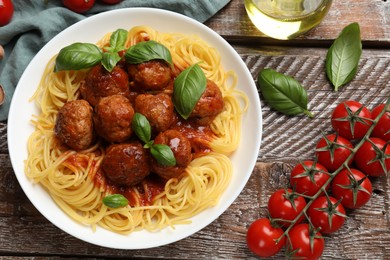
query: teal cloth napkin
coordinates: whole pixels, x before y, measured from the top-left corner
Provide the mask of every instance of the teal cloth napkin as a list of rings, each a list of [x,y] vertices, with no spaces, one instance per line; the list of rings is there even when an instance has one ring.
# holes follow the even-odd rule
[[[11,22],[7,25],[0,28],[0,44],[5,48],[5,56],[0,62],[0,83],[3,87],[6,93],[6,99],[4,104],[0,108],[0,121],[6,120],[8,116],[9,108],[15,88],[23,72],[36,53],[52,38],[60,32],[71,25],[89,16],[102,12],[114,9],[133,7],[148,7],[159,8],[174,11],[185,15],[195,19],[202,23],[212,16],[228,3],[231,0],[216,0],[212,1],[208,0],[125,0],[118,4],[114,5],[108,5],[100,4],[98,0],[90,11],[82,15],[69,10],[62,5],[62,1],[58,0],[14,0],[15,11]]]

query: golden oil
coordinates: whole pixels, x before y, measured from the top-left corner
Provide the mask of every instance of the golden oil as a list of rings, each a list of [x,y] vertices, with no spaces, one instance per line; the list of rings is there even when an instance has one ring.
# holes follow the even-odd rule
[[[307,32],[319,24],[327,14],[332,3],[332,0],[245,0],[245,7],[248,15],[255,26],[263,33],[270,37],[277,39],[286,40],[294,38]]]

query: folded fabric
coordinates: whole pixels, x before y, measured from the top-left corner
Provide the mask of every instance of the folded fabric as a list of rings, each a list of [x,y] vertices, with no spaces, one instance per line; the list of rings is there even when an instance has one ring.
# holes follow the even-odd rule
[[[0,62],[0,82],[6,94],[6,99],[4,104],[0,106],[0,121],[6,120],[8,116],[9,107],[16,86],[23,72],[31,60],[40,49],[52,38],[60,32],[71,25],[89,16],[102,12],[114,9],[133,7],[149,7],[165,9],[177,12],[203,22],[212,16],[228,3],[231,0],[216,0],[212,1],[206,0],[125,0],[118,4],[112,5],[106,5],[102,4],[97,1],[92,9],[83,15],[73,12],[63,6],[62,1],[46,0],[26,0],[22,1],[13,1],[15,10],[12,20],[9,24],[0,28],[0,44],[5,48],[5,56]]]

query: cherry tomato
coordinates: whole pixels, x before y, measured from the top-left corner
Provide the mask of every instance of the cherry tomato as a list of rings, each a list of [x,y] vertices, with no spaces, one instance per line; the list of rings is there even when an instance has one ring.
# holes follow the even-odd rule
[[[8,24],[11,20],[14,12],[14,8],[13,4],[11,0],[0,0],[0,26],[3,26]]]
[[[274,255],[278,253],[285,244],[286,238],[283,234],[285,232],[279,227],[274,227],[271,222],[268,218],[260,218],[253,222],[248,229],[246,239],[248,247],[252,252],[261,257],[269,257]],[[277,241],[280,237],[280,239],[277,243]]]
[[[329,234],[334,232],[341,228],[345,221],[346,213],[344,208],[337,199],[332,197],[322,196],[314,200],[310,206],[308,210],[308,215],[314,227],[320,228],[321,233],[325,234]]]
[[[362,139],[369,129],[372,123],[371,118],[372,120],[371,113],[364,105],[356,101],[350,100],[339,104],[334,110],[331,119],[331,123],[334,130],[339,133],[339,135],[349,140],[358,139]]]
[[[290,181],[291,186],[295,188],[295,191],[301,194],[304,194],[308,196],[312,196],[318,192],[318,191],[325,183],[330,177],[327,173],[328,173],[327,169],[322,165],[318,163],[311,161],[305,161],[302,163],[297,164],[291,172]]]
[[[94,6],[95,2],[95,0],[64,0],[62,1],[64,6],[73,11],[79,13],[84,13],[88,11]]]
[[[103,3],[108,4],[116,4],[122,2],[122,0],[99,0]]]
[[[367,175],[376,177],[384,175],[385,173],[389,173],[390,169],[390,144],[383,140],[372,136],[369,140],[364,142],[363,144],[358,150],[355,155],[355,163],[359,169]]]
[[[376,126],[374,128],[371,134],[371,136],[380,138],[386,141],[390,141],[390,112],[385,112],[381,117],[378,122]],[[371,113],[372,115],[372,119],[375,119],[381,112],[384,108],[386,104],[380,104],[373,109]]]
[[[368,202],[371,197],[372,193],[372,186],[371,182],[364,173],[356,169],[351,168],[350,170],[347,169],[341,170],[333,180],[331,185],[332,191],[333,196],[337,199],[342,199],[341,203],[344,207],[352,209],[360,208]]]
[[[299,259],[312,260],[319,259],[323,252],[325,243],[323,238],[320,232],[317,232],[306,223],[302,223],[295,226],[289,231],[290,240],[288,240],[289,251],[293,252],[297,250],[292,257],[292,259]]]
[[[268,210],[271,218],[276,219],[293,220],[301,213],[303,209],[306,205],[305,199],[294,192],[290,189],[281,189],[274,192],[269,199],[268,204]],[[291,222],[285,221],[280,221],[280,224],[285,227],[289,226]],[[297,223],[301,222],[304,217],[303,213],[297,222]]]
[[[323,165],[329,171],[334,171],[338,169],[346,160],[351,154],[351,149],[353,149],[352,143],[348,140],[342,137],[335,134],[329,134],[320,139],[316,147],[316,155],[319,163]],[[351,159],[348,164],[349,166],[353,160]]]

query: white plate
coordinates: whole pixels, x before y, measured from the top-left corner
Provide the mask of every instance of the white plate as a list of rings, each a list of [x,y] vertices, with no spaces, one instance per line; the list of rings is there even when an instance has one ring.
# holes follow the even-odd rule
[[[64,231],[73,236],[90,243],[111,248],[126,249],[138,249],[155,247],[165,245],[187,237],[202,229],[220,216],[233,202],[241,192],[248,180],[252,172],[259,152],[262,130],[262,117],[259,96],[254,82],[250,73],[245,64],[233,48],[222,38],[216,33],[204,25],[188,17],[172,12],[158,9],[144,8],[129,8],[116,10],[94,15],[71,26],[59,34],[43,47],[33,59],[23,74],[18,84],[11,104],[8,122],[8,142],[11,161],[18,180],[26,195],[36,208],[51,222]],[[227,70],[233,69],[238,74],[238,88],[245,92],[249,99],[250,106],[243,118],[243,131],[239,148],[231,157],[233,164],[233,178],[227,189],[222,196],[218,205],[202,212],[191,219],[193,223],[184,225],[178,225],[173,229],[168,227],[158,232],[139,231],[126,236],[114,233],[99,227],[94,233],[90,227],[84,226],[74,221],[63,212],[40,185],[33,184],[26,176],[24,172],[24,161],[27,157],[27,141],[29,136],[34,130],[30,122],[32,114],[38,114],[38,110],[34,104],[28,101],[36,89],[48,60],[62,48],[77,41],[95,43],[106,33],[121,28],[129,29],[138,25],[148,25],[159,31],[197,34],[221,53],[223,67]]]

